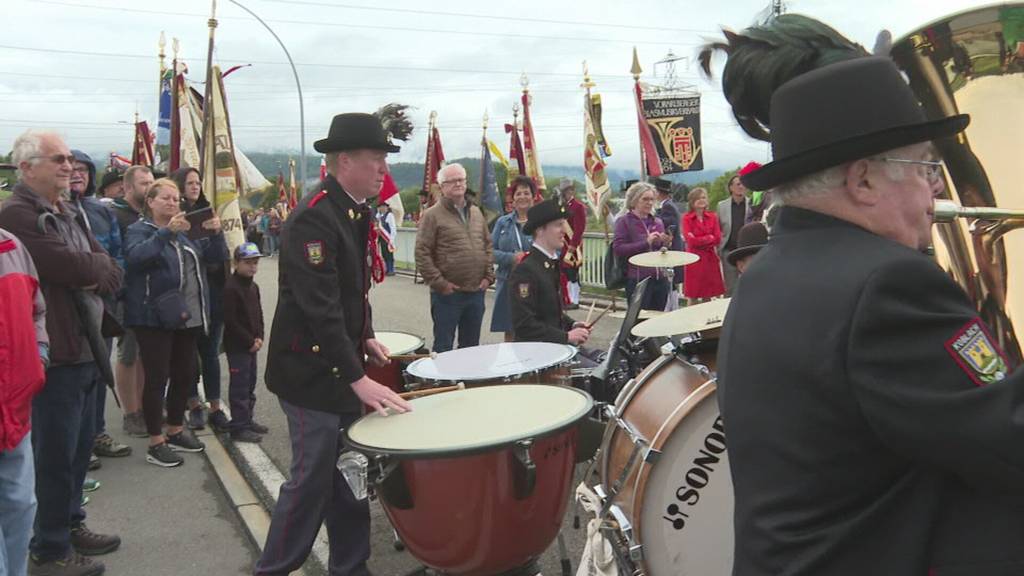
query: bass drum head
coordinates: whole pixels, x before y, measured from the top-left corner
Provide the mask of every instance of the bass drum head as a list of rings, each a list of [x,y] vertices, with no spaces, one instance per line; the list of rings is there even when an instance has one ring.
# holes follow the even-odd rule
[[[663,428],[658,435],[668,434],[667,440],[656,438],[654,444],[662,442],[660,459],[650,468],[644,485],[640,487],[638,538],[643,547],[644,562],[649,576],[727,576],[732,573],[734,536],[733,527],[734,497],[723,430],[713,382],[693,395],[704,395],[674,430]],[[689,403],[683,402],[678,409],[683,409]]]
[[[423,347],[425,342],[421,337],[411,334],[403,332],[383,331],[374,332],[376,339],[389,349],[391,355],[405,355],[410,354]]]
[[[517,377],[521,375],[538,372],[567,362],[575,356],[577,350],[569,345],[539,342],[516,342],[476,346],[454,350],[442,353],[433,358],[422,358],[411,363],[406,370],[409,375],[422,381],[465,381],[490,380]]]
[[[376,413],[367,414],[345,431],[352,447],[361,452],[427,458],[475,453],[510,444],[522,439],[543,437],[571,426],[586,416],[593,406],[593,401],[587,393],[573,388],[526,384],[522,385],[497,385],[442,393],[411,400],[413,411],[384,417]]]

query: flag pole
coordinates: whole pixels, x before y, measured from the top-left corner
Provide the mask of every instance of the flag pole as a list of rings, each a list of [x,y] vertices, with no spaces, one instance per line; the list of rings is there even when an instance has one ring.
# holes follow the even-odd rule
[[[179,109],[177,64],[178,60],[179,44],[179,39],[175,36],[172,40],[172,50],[173,54],[172,63],[171,90],[170,131],[170,146],[168,162],[168,172],[172,172],[178,169],[180,164],[180,118]]]
[[[481,208],[483,205],[483,199],[485,180],[485,168],[484,163],[486,155],[485,150],[487,146],[487,139],[486,135],[489,117],[487,110],[485,109],[482,119],[481,160],[480,183],[479,189],[480,191]]]
[[[201,150],[200,155],[204,173],[204,180],[207,176],[204,171],[215,166],[213,161],[208,161],[207,155],[215,153],[214,143],[208,141],[213,131],[213,106],[211,105],[213,76],[212,71],[212,57],[214,49],[215,30],[218,24],[216,18],[216,8],[217,0],[212,0],[211,15],[208,21],[209,35],[206,69],[206,82],[204,94],[203,113],[203,134],[200,143]],[[204,190],[204,195],[215,200],[211,203],[216,207],[216,190]],[[215,179],[210,180],[215,183]]]
[[[639,85],[639,78],[642,73],[642,69],[639,62],[637,50],[635,46],[633,48],[633,57],[632,66],[630,71],[634,79],[635,84],[634,93]],[[640,181],[647,181],[646,170],[646,159],[642,139],[640,145],[640,162],[641,166],[640,175]],[[642,115],[642,110],[637,113]],[[637,105],[641,104],[638,100]]]

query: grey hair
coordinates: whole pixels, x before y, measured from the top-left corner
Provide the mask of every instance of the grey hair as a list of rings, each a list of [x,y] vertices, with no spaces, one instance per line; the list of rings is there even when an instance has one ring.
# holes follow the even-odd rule
[[[648,182],[637,182],[630,186],[625,193],[625,207],[627,211],[634,209],[640,197],[644,193],[648,191],[654,192],[656,195],[656,187]]]
[[[42,131],[31,129],[24,132],[15,139],[11,156],[13,165],[18,166],[17,175],[20,179],[23,175],[20,168],[20,163],[25,162],[34,165],[38,163],[40,159],[38,157],[41,153],[43,140],[48,137],[61,138],[57,133],[50,131]]]
[[[771,190],[773,198],[776,203],[784,205],[799,199],[827,193],[841,186],[845,180],[847,171],[851,163],[847,163],[842,165],[830,168],[808,175],[778,186]],[[901,181],[907,177],[908,173],[907,168],[913,166],[907,164],[881,161],[887,157],[904,157],[908,155],[912,155],[922,144],[914,144],[865,158],[870,161],[879,161],[888,177],[894,181]]]
[[[448,164],[438,170],[437,177],[437,181],[439,185],[444,183],[446,181],[443,177],[444,171],[452,167],[456,166],[462,170],[463,174],[466,174],[465,168],[460,164],[456,163],[451,163],[453,164]]]

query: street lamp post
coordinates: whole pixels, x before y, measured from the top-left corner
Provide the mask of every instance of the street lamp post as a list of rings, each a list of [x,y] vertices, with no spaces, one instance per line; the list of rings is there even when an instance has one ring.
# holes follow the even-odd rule
[[[278,36],[269,25],[256,14],[236,0],[228,0],[251,15],[265,27],[279,44],[286,55],[293,72],[297,88],[299,100],[300,122],[300,170],[301,188],[300,195],[304,193],[306,182],[306,166],[304,108],[302,92],[301,86],[298,74],[291,56],[287,48]]]

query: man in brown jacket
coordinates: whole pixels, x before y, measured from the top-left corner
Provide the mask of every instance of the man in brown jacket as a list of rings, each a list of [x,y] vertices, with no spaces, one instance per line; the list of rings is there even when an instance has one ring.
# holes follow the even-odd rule
[[[100,296],[116,293],[121,284],[121,272],[115,261],[99,245],[85,223],[84,216],[61,197],[69,189],[74,157],[59,135],[53,133],[29,131],[15,139],[12,156],[21,177],[0,213],[0,226],[18,237],[34,260],[46,306],[46,328],[50,339],[49,360],[44,387],[32,401],[32,440],[36,473],[37,512],[28,573],[58,576],[91,576],[103,573],[104,565],[89,558],[116,550],[120,544],[119,536],[94,533],[85,526],[85,512],[81,509],[82,487],[93,444],[97,387],[103,386],[96,362],[107,360],[93,351],[86,336],[86,326],[98,326],[104,309]]]
[[[466,172],[460,164],[450,164],[439,171],[438,180],[442,194],[441,200],[423,214],[418,229],[415,255],[418,268],[431,292],[431,313],[433,321],[433,350],[438,353],[452,350],[457,329],[460,349],[478,345],[485,306],[484,293],[494,280],[493,257],[491,242],[484,216],[478,207],[466,201]]]

